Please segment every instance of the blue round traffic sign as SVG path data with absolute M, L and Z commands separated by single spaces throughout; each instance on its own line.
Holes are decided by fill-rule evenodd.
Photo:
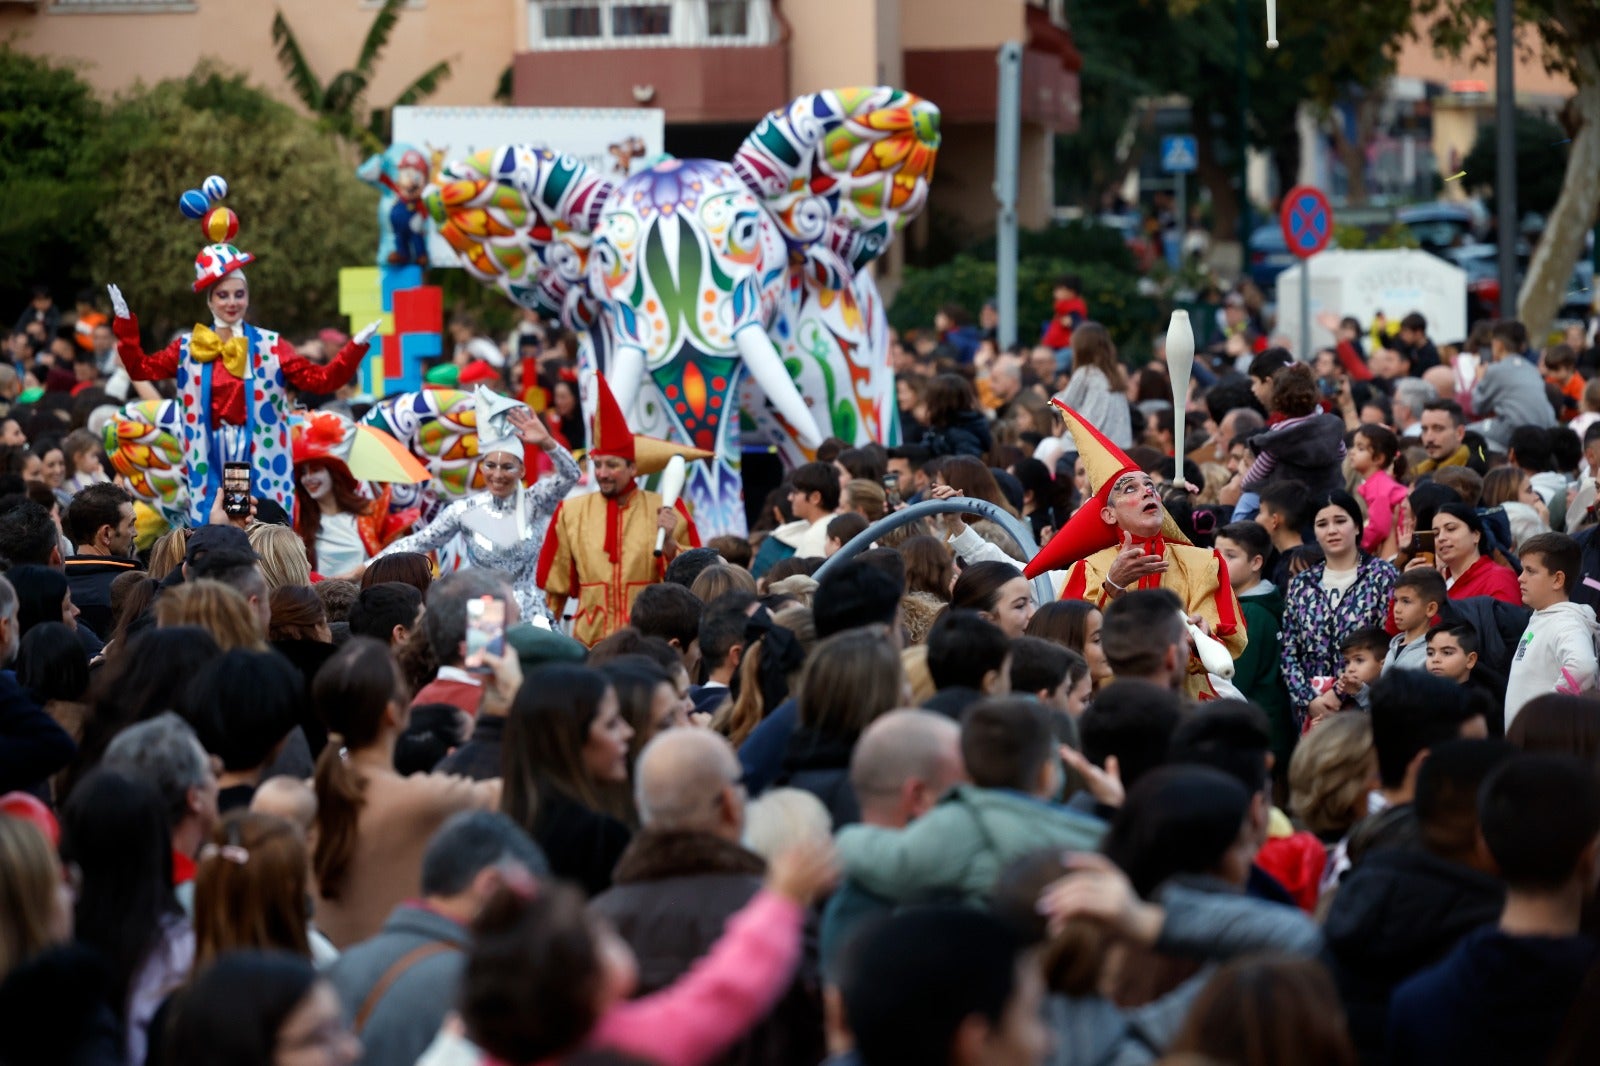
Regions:
M 1332 239 L 1334 220 L 1332 208 L 1324 194 L 1316 188 L 1305 186 L 1295 186 L 1283 198 L 1280 213 L 1280 223 L 1288 249 L 1295 257 L 1308 258 L 1324 249 Z

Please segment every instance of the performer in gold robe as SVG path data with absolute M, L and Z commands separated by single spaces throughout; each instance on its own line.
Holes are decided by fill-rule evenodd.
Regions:
M 672 453 L 702 459 L 711 453 L 634 436 L 603 377 L 595 376 L 598 398 L 589 452 L 599 492 L 564 500 L 554 513 L 540 556 L 536 578 L 556 618 L 561 618 L 568 598 L 579 597 L 571 635 L 589 647 L 627 624 L 633 602 L 641 589 L 663 579 L 666 566 L 681 548 L 699 547 L 698 533 L 683 501 L 666 508 L 660 495 L 637 487 L 636 476 L 660 471 Z M 653 552 L 658 528 L 668 530 L 660 557 Z
M 1061 598 L 1085 600 L 1101 608 L 1132 589 L 1166 588 L 1177 594 L 1189 618 L 1223 644 L 1236 660 L 1248 644 L 1245 624 L 1221 554 L 1191 545 L 1163 508 L 1156 481 L 1072 409 L 1058 402 L 1095 492 L 1025 568 L 1026 577 L 1070 567 Z M 1186 691 L 1196 698 L 1214 698 L 1217 693 L 1198 657 L 1191 653 Z

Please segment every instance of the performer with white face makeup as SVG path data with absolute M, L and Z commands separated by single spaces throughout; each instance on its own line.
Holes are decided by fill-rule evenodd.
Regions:
M 559 505 L 580 477 L 580 469 L 570 453 L 553 439 L 544 425 L 524 404 L 479 386 L 475 393 L 479 467 L 486 490 L 448 505 L 424 528 L 389 545 L 380 555 L 403 551 L 424 553 L 439 549 L 460 535 L 469 565 L 499 569 L 511 575 L 513 590 L 523 619 L 549 615 L 544 594 L 536 582 L 536 570 L 547 529 Z M 524 444 L 540 446 L 552 460 L 556 472 L 529 488 L 524 488 Z
M 176 378 L 182 415 L 182 439 L 189 482 L 189 523 L 206 524 L 221 485 L 224 463 L 250 463 L 252 496 L 273 500 L 289 512 L 294 506 L 290 457 L 289 388 L 320 394 L 333 393 L 353 378 L 380 323 L 374 322 L 359 332 L 325 367 L 309 362 L 278 334 L 247 323 L 251 295 L 243 269 L 256 258 L 230 243 L 238 233 L 238 218 L 229 208 L 207 207 L 226 195 L 226 182 L 214 176 L 199 190 L 186 192 L 179 205 L 187 217 L 198 217 L 210 242 L 196 257 L 194 291 L 206 294 L 212 325 L 198 324 L 162 350 L 148 354 L 143 350 L 139 327 L 117 285 L 109 286 L 119 356 L 130 377 L 138 382 Z

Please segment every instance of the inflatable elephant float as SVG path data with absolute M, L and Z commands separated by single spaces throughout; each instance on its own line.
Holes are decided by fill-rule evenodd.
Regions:
M 557 316 L 580 336 L 580 392 L 592 412 L 594 373 L 603 373 L 636 432 L 712 450 L 714 459 L 692 464 L 685 491 L 703 536 L 745 533 L 739 458 L 746 442 L 775 445 L 788 465 L 806 461 L 823 438 L 898 444 L 899 427 L 884 305 L 867 267 L 926 203 L 939 142 L 939 112 L 933 104 L 898 89 L 874 87 L 832 90 L 801 97 L 762 119 L 731 162 L 666 158 L 619 182 L 552 148 L 518 145 L 486 150 L 445 165 L 425 198 L 429 213 L 470 272 L 522 305 Z

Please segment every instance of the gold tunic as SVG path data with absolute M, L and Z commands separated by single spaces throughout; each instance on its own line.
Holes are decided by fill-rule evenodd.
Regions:
M 666 561 L 653 555 L 658 513 L 663 502 L 659 494 L 636 488 L 621 502 L 593 493 L 563 501 L 552 519 L 540 557 L 537 579 L 558 618 L 575 590 L 579 600 L 572 635 L 589 647 L 627 624 L 632 605 L 640 590 L 663 579 Z M 680 550 L 699 546 L 698 533 L 681 499 L 676 506 L 681 516 L 672 536 Z

